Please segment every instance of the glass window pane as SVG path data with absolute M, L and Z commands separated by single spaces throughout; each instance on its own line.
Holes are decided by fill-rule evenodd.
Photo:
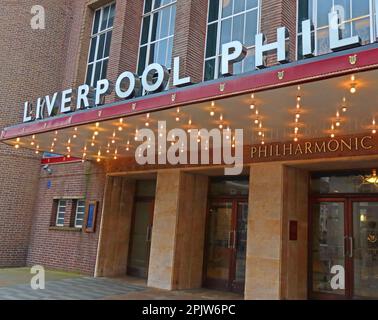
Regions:
M 104 60 L 103 62 L 101 75 L 101 79 L 106 79 L 107 73 L 108 63 L 108 59 Z
M 255 38 L 257 31 L 257 10 L 249 11 L 246 15 L 246 20 L 245 37 L 244 44 L 249 47 L 255 45 Z
M 317 11 L 317 27 L 327 26 L 328 24 L 328 15 L 331 11 L 332 7 L 332 0 L 318 0 Z
M 221 30 L 220 48 L 218 49 L 220 50 L 222 49 L 222 45 L 231 41 L 231 28 L 232 18 L 222 21 Z
M 215 75 L 215 58 L 210 60 L 205 61 L 205 70 L 204 79 L 205 81 L 209 80 L 213 80 Z
M 108 31 L 110 32 L 107 32 L 106 43 L 105 47 L 104 58 L 109 57 L 110 49 L 111 40 L 112 36 L 112 31 Z
M 100 37 L 97 53 L 96 60 L 102 59 L 104 54 L 104 47 L 106 34 L 105 33 L 100 36 Z
M 239 41 L 243 43 L 244 41 L 244 20 L 245 16 L 244 15 L 240 15 L 233 18 L 233 30 L 232 41 Z
M 91 85 L 92 74 L 93 70 L 93 64 L 89 64 L 88 66 L 87 73 L 86 82 L 84 82 L 88 85 Z
M 167 39 L 159 42 L 159 45 L 155 62 L 156 62 L 162 65 L 165 65 L 166 61 L 167 51 L 167 45 L 168 41 Z
M 214 21 L 218 19 L 219 7 L 219 0 L 210 0 L 209 7 L 209 13 L 208 22 L 210 22 Z
M 97 10 L 95 14 L 94 21 L 93 30 L 93 34 L 96 34 L 98 32 L 99 22 L 100 18 L 101 10 Z
M 143 20 L 142 34 L 141 39 L 141 45 L 146 44 L 148 41 L 148 35 L 149 31 L 150 23 L 151 16 L 150 15 L 146 17 Z
M 320 56 L 320 54 L 325 54 L 330 52 L 329 37 L 329 33 L 328 28 L 323 28 L 325 29 L 318 30 L 317 35 L 317 52 Z
M 150 47 L 149 59 L 148 63 L 150 64 L 155 62 L 157 52 L 158 48 L 157 49 L 158 45 L 158 41 L 157 43 L 151 44 Z
M 139 58 L 138 69 L 138 75 L 142 75 L 144 68 L 145 70 L 146 62 L 147 46 L 144 46 L 140 48 Z
M 352 2 L 352 12 L 353 18 L 360 17 L 360 16 L 369 15 L 370 11 L 369 0 L 355 0 L 353 1 Z
M 97 36 L 93 38 L 92 37 L 90 49 L 89 62 L 93 62 L 94 61 L 96 48 L 97 40 L 98 37 Z
M 115 11 L 115 4 L 113 4 L 110 9 L 109 17 L 108 22 L 107 28 L 108 28 L 112 27 L 114 23 Z
M 226 17 L 231 15 L 232 13 L 233 0 L 222 0 L 222 17 Z
M 334 0 L 335 9 L 338 13 L 339 14 L 340 22 L 341 23 L 345 21 L 350 19 L 350 0 Z
M 352 24 L 352 29 L 353 35 L 358 35 L 361 39 L 362 44 L 366 44 L 370 43 L 370 18 L 368 17 L 366 18 L 354 21 Z
M 153 22 L 151 34 L 150 41 L 154 41 L 158 39 L 157 33 L 158 31 L 158 25 L 159 17 L 159 13 L 155 13 L 153 16 Z
M 247 0 L 246 3 L 246 7 L 247 11 L 248 9 L 257 8 L 258 6 L 258 0 Z
M 139 197 L 155 197 L 156 187 L 156 180 L 138 180 L 136 184 L 136 196 Z
M 309 19 L 311 17 L 310 13 L 312 9 L 312 2 L 311 4 L 309 0 L 299 0 L 298 3 L 298 32 L 301 33 L 302 31 L 302 21 Z
M 162 0 L 155 0 L 154 6 L 154 10 L 155 9 L 159 8 L 162 4 Z
M 101 31 L 106 29 L 107 25 L 108 18 L 109 14 L 110 8 L 109 6 L 104 9 L 103 8 L 103 13 L 101 25 L 101 29 L 100 29 Z
M 152 0 L 145 0 L 144 14 L 145 13 L 147 13 L 151 11 L 152 9 Z
M 96 86 L 97 81 L 100 79 L 102 63 L 101 61 L 96 63 L 95 72 L 93 82 L 93 86 Z
M 241 13 L 239 12 L 245 11 L 245 0 L 234 0 L 234 14 Z
M 206 51 L 206 58 L 211 57 L 216 55 L 216 51 L 217 33 L 217 28 L 218 24 L 216 23 L 215 23 L 208 26 L 207 38 Z
M 172 6 L 171 7 L 171 11 L 170 22 L 170 26 L 169 35 L 174 35 L 175 26 L 176 18 L 176 6 L 174 5 Z
M 169 27 L 170 17 L 170 8 L 166 8 L 162 10 L 160 16 L 161 22 L 160 33 L 159 37 L 160 39 L 164 38 L 168 36 Z
M 168 39 L 167 57 L 167 62 L 166 60 L 165 66 L 169 69 L 171 68 L 172 60 L 173 41 L 173 37 L 172 37 Z
M 243 72 L 247 72 L 252 71 L 255 69 L 255 49 L 253 48 L 249 50 L 248 50 L 246 58 L 244 60 L 243 68 Z

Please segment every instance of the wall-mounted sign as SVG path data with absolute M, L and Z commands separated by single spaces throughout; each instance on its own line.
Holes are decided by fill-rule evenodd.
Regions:
M 91 201 L 90 203 L 89 201 L 86 207 L 86 210 L 84 222 L 85 223 L 84 227 L 84 231 L 87 233 L 93 233 L 95 232 L 96 222 L 97 210 L 98 206 L 98 202 L 96 201 Z
M 114 84 L 106 79 L 98 80 L 94 88 L 84 84 L 75 89 L 68 89 L 61 92 L 55 92 L 52 96 L 48 95 L 37 99 L 35 106 L 27 101 L 24 105 L 24 111 L 23 122 L 28 122 L 54 116 L 58 114 L 64 114 L 105 104 L 105 97 L 114 92 L 118 99 L 130 99 L 141 95 L 143 91 L 149 93 L 160 92 L 166 88 L 171 76 L 167 67 L 154 63 L 147 66 L 141 77 L 131 71 L 125 71 L 119 76 Z M 289 63 L 289 33 L 285 27 L 277 28 L 277 42 L 267 43 L 264 34 L 257 34 L 255 40 L 255 69 L 261 69 L 266 67 L 266 56 L 270 53 L 276 53 L 278 63 Z M 233 41 L 222 46 L 220 75 L 228 76 L 233 74 L 233 65 L 246 57 L 247 51 L 246 47 L 239 41 Z M 331 50 L 336 51 L 360 45 L 362 40 L 357 36 L 341 38 L 339 30 L 339 14 L 332 11 L 329 15 L 329 41 Z M 315 43 L 312 20 L 304 20 L 302 24 L 302 54 L 305 58 L 314 56 Z M 175 88 L 192 84 L 190 77 L 180 77 L 180 57 L 175 57 L 173 61 L 172 74 L 173 79 L 172 83 Z

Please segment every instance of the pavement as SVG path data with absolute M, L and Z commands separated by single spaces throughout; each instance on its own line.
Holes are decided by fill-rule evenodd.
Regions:
M 45 289 L 41 290 L 33 290 L 30 284 L 31 278 L 35 275 L 30 273 L 30 268 L 0 268 L 0 300 L 240 300 L 244 298 L 240 295 L 228 292 L 223 292 L 205 289 L 171 291 L 147 288 L 145 280 L 130 277 L 108 278 L 95 278 L 78 274 L 51 270 L 46 270 L 45 275 Z

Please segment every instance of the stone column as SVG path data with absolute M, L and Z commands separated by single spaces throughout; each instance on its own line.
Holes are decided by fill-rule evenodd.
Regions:
M 130 230 L 135 190 L 135 181 L 127 179 L 123 177 L 108 177 L 105 191 L 102 217 L 98 250 L 95 273 L 95 276 L 114 276 L 125 275 L 126 271 L 129 245 Z
M 167 290 L 180 289 L 200 288 L 202 284 L 202 273 L 205 227 L 207 190 L 207 177 L 184 173 L 178 170 L 158 173 L 151 247 L 148 281 L 148 286 Z
M 248 226 L 245 299 L 305 299 L 307 294 L 307 214 L 308 180 L 306 172 L 293 168 L 287 167 L 280 163 L 264 163 L 251 166 L 250 177 L 249 211 Z M 289 224 L 290 220 L 298 221 L 298 239 L 294 241 L 289 241 Z

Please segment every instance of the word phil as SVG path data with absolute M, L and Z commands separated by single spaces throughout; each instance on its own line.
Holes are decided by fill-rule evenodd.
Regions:
M 61 92 L 55 92 L 52 96 L 38 97 L 35 108 L 30 102 L 25 102 L 23 122 L 28 122 L 54 116 L 59 113 L 64 114 L 105 104 L 105 97 L 114 91 L 117 97 L 121 99 L 130 99 L 139 96 L 144 92 L 149 93 L 154 93 L 162 91 L 167 87 L 171 75 L 167 68 L 157 63 L 152 63 L 146 67 L 141 76 L 129 71 L 125 71 L 119 76 L 114 84 L 106 79 L 98 80 L 94 87 L 84 84 L 75 89 L 68 89 Z M 277 28 L 277 42 L 267 44 L 265 37 L 262 33 L 256 35 L 255 42 L 255 64 L 257 70 L 266 67 L 266 56 L 272 52 L 277 52 L 277 63 L 289 63 L 289 33 L 285 27 Z M 222 45 L 221 64 L 221 76 L 229 76 L 233 74 L 233 65 L 246 57 L 247 49 L 240 41 L 233 41 Z M 336 11 L 332 11 L 329 15 L 329 35 L 330 49 L 334 51 L 350 48 L 361 44 L 361 39 L 357 36 L 346 38 L 340 38 L 339 26 L 340 14 Z M 314 56 L 314 40 L 313 25 L 311 20 L 304 20 L 302 24 L 302 54 L 305 58 Z M 175 88 L 192 84 L 191 77 L 180 77 L 180 57 L 174 57 L 173 62 L 173 79 L 172 83 Z

